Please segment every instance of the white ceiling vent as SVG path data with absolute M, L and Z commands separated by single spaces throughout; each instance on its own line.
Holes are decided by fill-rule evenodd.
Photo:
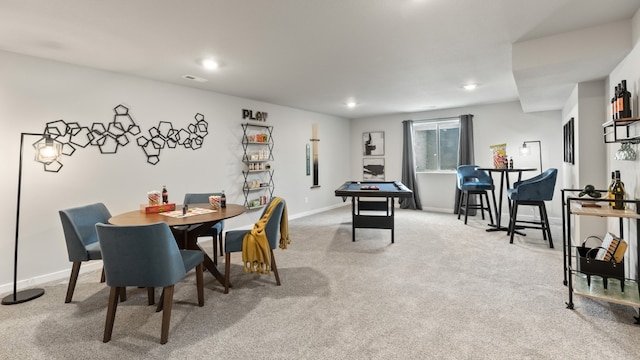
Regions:
M 209 80 L 192 75 L 190 75 L 186 74 L 188 75 L 183 75 L 182 78 L 189 80 L 195 81 L 198 82 L 206 82 Z

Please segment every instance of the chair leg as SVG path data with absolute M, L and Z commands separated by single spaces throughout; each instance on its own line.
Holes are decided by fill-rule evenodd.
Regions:
M 537 206 L 539 211 L 540 221 L 541 231 L 542 229 L 543 240 L 547 241 L 548 240 L 547 236 L 546 225 L 542 207 L 544 203 L 539 203 Z
M 550 230 L 550 227 L 548 215 L 546 210 L 546 206 L 544 202 L 543 201 L 541 209 L 544 216 L 544 221 L 548 237 L 549 245 L 550 248 L 554 248 L 554 247 Z
M 218 254 L 216 241 L 216 237 L 214 236 L 212 240 L 213 254 L 213 260 L 214 266 L 218 267 L 217 266 L 217 260 Z
M 276 279 L 276 282 L 277 286 L 280 286 L 281 284 L 279 275 L 273 251 L 273 249 L 270 250 L 271 254 L 271 267 Z
M 221 257 L 223 253 L 224 255 L 223 244 L 223 234 L 221 231 L 219 235 L 218 233 L 219 243 L 219 253 Z
M 200 307 L 204 306 L 204 291 L 203 282 L 204 284 L 203 275 L 203 270 L 204 266 L 202 262 L 200 264 L 196 266 L 196 280 L 197 286 L 198 300 L 198 304 Z
M 159 312 L 163 310 L 164 301 L 165 295 L 165 288 L 162 289 L 162 290 L 160 299 L 156 308 L 156 312 Z
M 81 264 L 81 262 L 77 261 L 73 263 L 70 278 L 66 295 L 65 302 L 66 303 L 68 303 L 72 301 L 72 299 L 74 291 L 77 281 L 80 268 Z
M 100 283 L 104 283 L 106 280 L 105 272 L 104 267 L 104 265 L 101 272 L 101 276 Z
M 164 287 L 163 291 L 164 295 L 163 303 L 164 303 L 163 307 L 162 322 L 161 337 L 160 344 L 166 344 L 168 340 L 168 336 L 170 324 L 171 314 L 173 301 L 174 285 Z
M 154 305 L 155 303 L 155 288 L 153 287 L 149 287 L 147 288 L 148 294 L 148 305 Z
M 485 215 L 484 213 L 485 209 L 484 204 L 484 200 L 481 193 L 477 195 L 479 196 L 480 204 L 481 216 L 482 220 L 485 220 Z
M 230 253 L 225 253 L 225 288 L 224 293 L 227 294 L 228 294 L 229 289 L 229 285 L 230 281 L 229 282 L 230 274 Z
M 115 317 L 118 303 L 119 293 L 122 288 L 116 287 L 111 287 L 106 318 L 105 324 L 105 328 L 104 332 L 103 341 L 105 343 L 110 341 L 112 335 Z
M 464 196 L 465 192 L 464 191 L 460 191 L 460 197 L 458 205 L 457 213 L 458 215 L 457 219 L 460 220 L 462 208 L 463 206 Z
M 465 226 L 467 224 L 467 220 L 469 211 L 469 201 L 470 195 L 467 191 L 466 197 L 465 208 L 465 217 L 464 222 Z
M 518 205 L 518 201 L 514 201 L 512 207 L 510 222 L 509 226 L 510 244 L 512 244 L 514 236 L 516 224 L 517 214 Z

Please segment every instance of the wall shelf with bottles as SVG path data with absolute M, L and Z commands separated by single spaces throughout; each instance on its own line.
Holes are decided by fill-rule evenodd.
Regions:
M 630 127 L 640 121 L 640 117 L 630 117 L 628 118 L 623 118 L 612 120 L 602 124 L 603 130 L 603 137 L 604 143 L 631 143 L 636 144 L 640 143 L 640 135 L 631 135 Z M 619 133 L 623 131 L 623 135 Z
M 272 150 L 274 145 L 273 136 L 273 126 L 245 123 L 242 124 L 243 134 L 242 142 L 243 150 L 243 155 L 242 160 L 244 164 L 245 168 L 242 172 L 243 176 L 243 182 L 244 206 L 248 209 L 256 209 L 264 207 L 272 196 L 275 186 L 273 179 L 274 170 L 271 163 L 274 159 Z

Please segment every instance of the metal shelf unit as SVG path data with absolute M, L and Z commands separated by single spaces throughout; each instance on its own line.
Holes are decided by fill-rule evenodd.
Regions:
M 242 170 L 243 182 L 244 205 L 248 210 L 258 209 L 264 207 L 266 203 L 272 197 L 275 186 L 273 178 L 274 170 L 270 162 L 274 161 L 273 154 L 273 126 L 245 123 L 242 124 L 243 134 L 242 141 L 243 153 L 242 160 L 246 169 Z M 249 198 L 254 196 L 259 196 L 256 198 Z
M 604 143 L 631 143 L 636 144 L 640 143 L 640 135 L 632 136 L 630 129 L 631 125 L 636 124 L 640 119 L 639 117 L 633 117 L 629 118 L 625 118 L 613 120 L 607 122 L 602 124 L 603 130 L 603 137 Z M 619 130 L 623 131 L 623 134 L 619 135 Z

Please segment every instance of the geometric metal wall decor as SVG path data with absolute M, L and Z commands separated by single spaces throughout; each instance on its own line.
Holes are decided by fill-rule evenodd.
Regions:
M 91 126 L 80 126 L 77 122 L 67 123 L 61 120 L 46 123 L 44 134 L 49 135 L 62 144 L 62 154 L 69 157 L 76 151 L 76 146 L 84 148 L 89 145 L 98 147 L 102 154 L 115 154 L 120 147 L 128 145 L 132 139 L 141 147 L 147 159 L 147 163 L 155 165 L 160 161 L 160 151 L 166 147 L 175 149 L 178 145 L 195 150 L 199 149 L 203 146 L 204 139 L 208 134 L 208 124 L 204 119 L 204 115 L 197 113 L 195 117 L 196 122 L 188 125 L 186 129 L 174 129 L 171 122 L 160 121 L 158 126 L 150 128 L 147 135 L 141 135 L 141 129 L 135 122 L 129 113 L 129 109 L 121 104 L 114 108 L 113 121 L 106 124 L 94 122 Z M 58 161 L 44 165 L 45 171 L 58 172 L 63 165 Z

